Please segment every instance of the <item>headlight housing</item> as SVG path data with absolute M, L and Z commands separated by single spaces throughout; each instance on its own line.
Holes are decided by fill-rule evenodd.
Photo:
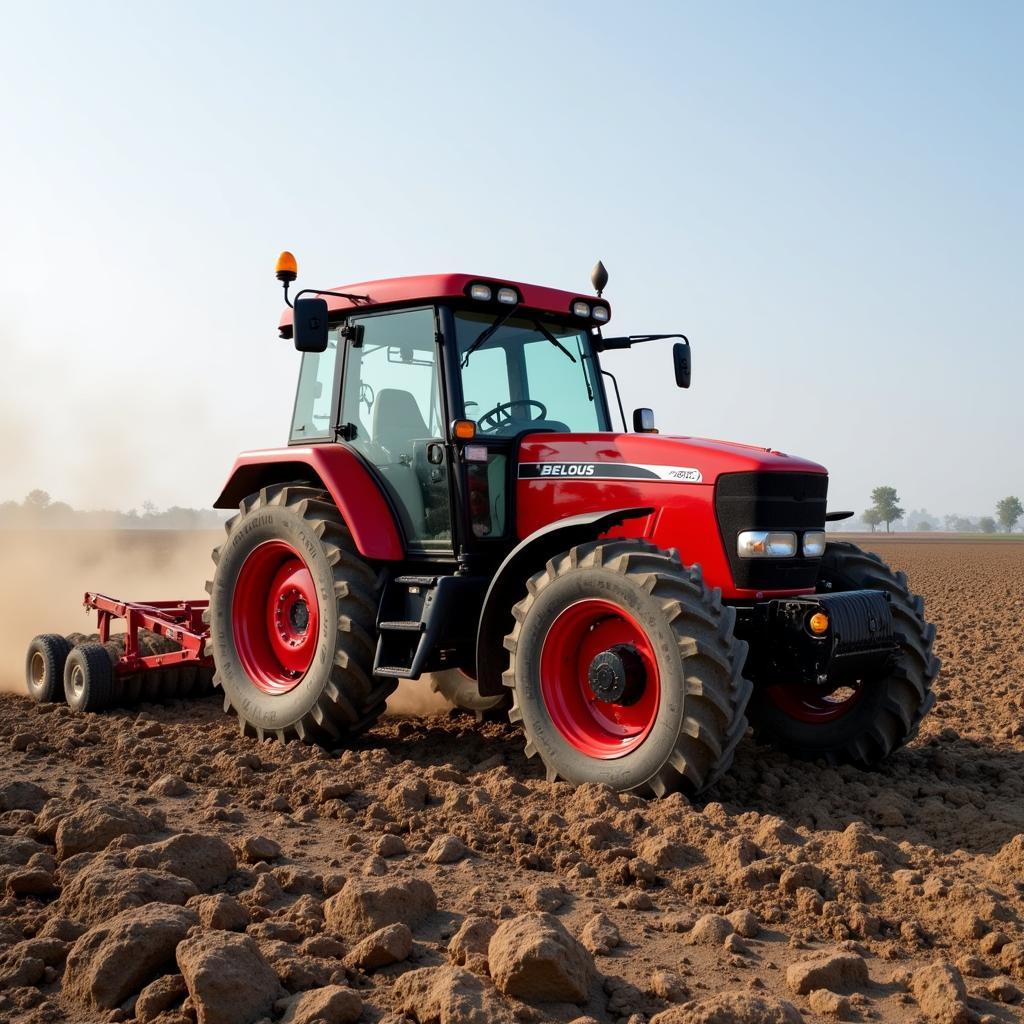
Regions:
M 824 555 L 826 544 L 826 535 L 825 531 L 809 531 L 804 533 L 803 537 L 802 552 L 805 557 L 820 557 Z
M 747 530 L 739 533 L 737 540 L 737 553 L 740 558 L 783 558 L 795 556 L 797 551 L 797 536 L 795 532 L 788 531 Z

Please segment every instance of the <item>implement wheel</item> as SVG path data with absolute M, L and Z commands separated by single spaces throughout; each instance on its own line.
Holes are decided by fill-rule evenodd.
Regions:
M 496 696 L 481 696 L 476 679 L 459 669 L 452 669 L 429 674 L 429 683 L 432 691 L 438 693 L 454 706 L 474 713 L 478 721 L 483 720 L 484 716 L 489 712 L 508 708 L 510 703 L 508 694 L 500 694 Z
M 750 718 L 758 738 L 802 759 L 854 764 L 863 767 L 875 766 L 913 738 L 935 699 L 931 689 L 941 664 L 932 652 L 936 628 L 924 619 L 924 599 L 910 591 L 905 573 L 894 571 L 877 556 L 846 542 L 829 542 L 826 548 L 819 576 L 818 592 L 831 593 L 862 589 L 887 591 L 900 650 L 889 674 L 881 679 L 862 680 L 827 694 L 813 688 L 780 680 L 776 685 L 757 685 L 750 707 Z
M 111 704 L 114 688 L 114 673 L 110 655 L 102 644 L 90 642 L 75 646 L 68 655 L 64 669 L 64 689 L 66 701 L 72 710 L 84 712 L 100 712 L 106 710 Z
M 26 685 L 30 696 L 39 703 L 64 703 L 64 669 L 67 658 L 72 646 L 65 636 L 57 634 L 43 634 L 35 637 L 30 643 L 26 658 Z
M 512 609 L 516 624 L 505 642 L 511 661 L 502 681 L 515 695 L 510 720 L 523 723 L 527 756 L 541 755 L 549 780 L 560 778 L 573 783 L 598 783 L 660 796 L 676 789 L 695 794 L 715 782 L 731 765 L 735 748 L 746 729 L 745 707 L 752 687 L 741 675 L 748 645 L 734 637 L 735 611 L 721 603 L 720 591 L 706 588 L 699 567 L 684 568 L 677 555 L 640 540 L 608 540 L 581 545 L 553 559 L 527 583 L 528 594 Z
M 359 555 L 349 531 L 327 492 L 302 484 L 284 484 L 266 488 L 240 502 L 240 513 L 227 523 L 227 541 L 212 553 L 216 567 L 206 619 L 211 628 L 211 644 L 216 670 L 213 684 L 223 689 L 225 711 L 235 710 L 244 732 L 263 738 L 292 739 L 337 746 L 371 726 L 383 711 L 396 681 L 377 681 L 372 676 L 375 626 L 380 587 L 378 575 Z

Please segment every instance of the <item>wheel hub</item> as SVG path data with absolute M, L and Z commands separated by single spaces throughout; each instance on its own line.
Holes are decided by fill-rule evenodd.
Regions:
M 561 737 L 579 752 L 598 759 L 617 759 L 640 747 L 653 728 L 661 703 L 660 675 L 654 648 L 646 631 L 634 617 L 616 603 L 600 598 L 583 598 L 564 609 L 550 625 L 540 653 L 540 690 L 548 715 Z
M 599 702 L 628 706 L 636 703 L 643 695 L 646 679 L 643 662 L 635 647 L 629 644 L 619 644 L 595 656 L 588 669 L 587 677 L 591 692 Z
M 318 641 L 319 625 L 319 605 L 314 582 L 308 566 L 293 546 L 283 541 L 276 540 L 262 543 L 248 555 L 238 575 L 232 602 L 232 612 L 235 646 L 246 673 L 255 686 L 267 693 L 278 694 L 287 692 L 296 686 L 312 665 Z

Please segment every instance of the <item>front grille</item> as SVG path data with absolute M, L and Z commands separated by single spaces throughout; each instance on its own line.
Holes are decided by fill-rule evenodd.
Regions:
M 826 474 L 792 472 L 746 472 L 721 475 L 718 479 L 715 494 L 716 516 L 736 588 L 762 591 L 807 588 L 815 586 L 820 560 L 797 557 L 781 559 L 756 558 L 751 560 L 737 556 L 737 536 L 743 530 L 762 529 L 795 530 L 800 536 L 805 530 L 824 530 L 828 479 Z

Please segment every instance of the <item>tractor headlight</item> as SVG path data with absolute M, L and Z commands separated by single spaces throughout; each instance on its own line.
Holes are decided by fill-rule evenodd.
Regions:
M 752 530 L 740 532 L 737 541 L 737 552 L 740 558 L 750 558 L 769 557 L 774 558 L 793 557 L 797 550 L 797 537 L 796 532 Z
M 610 313 L 608 307 L 596 304 L 592 308 L 592 315 L 595 320 L 603 323 L 609 321 Z
M 492 297 L 492 290 L 489 285 L 481 283 L 476 283 L 471 286 L 470 291 L 470 297 L 475 300 L 482 301 L 490 301 Z
M 497 302 L 509 305 L 516 305 L 518 301 L 518 295 L 515 289 L 508 287 L 501 287 L 497 293 Z
M 572 308 L 573 315 L 582 318 L 590 318 L 591 314 L 591 307 L 589 303 L 581 300 L 573 301 Z
M 824 554 L 826 545 L 826 535 L 824 531 L 809 531 L 803 534 L 803 541 L 802 552 L 805 557 L 820 557 Z

